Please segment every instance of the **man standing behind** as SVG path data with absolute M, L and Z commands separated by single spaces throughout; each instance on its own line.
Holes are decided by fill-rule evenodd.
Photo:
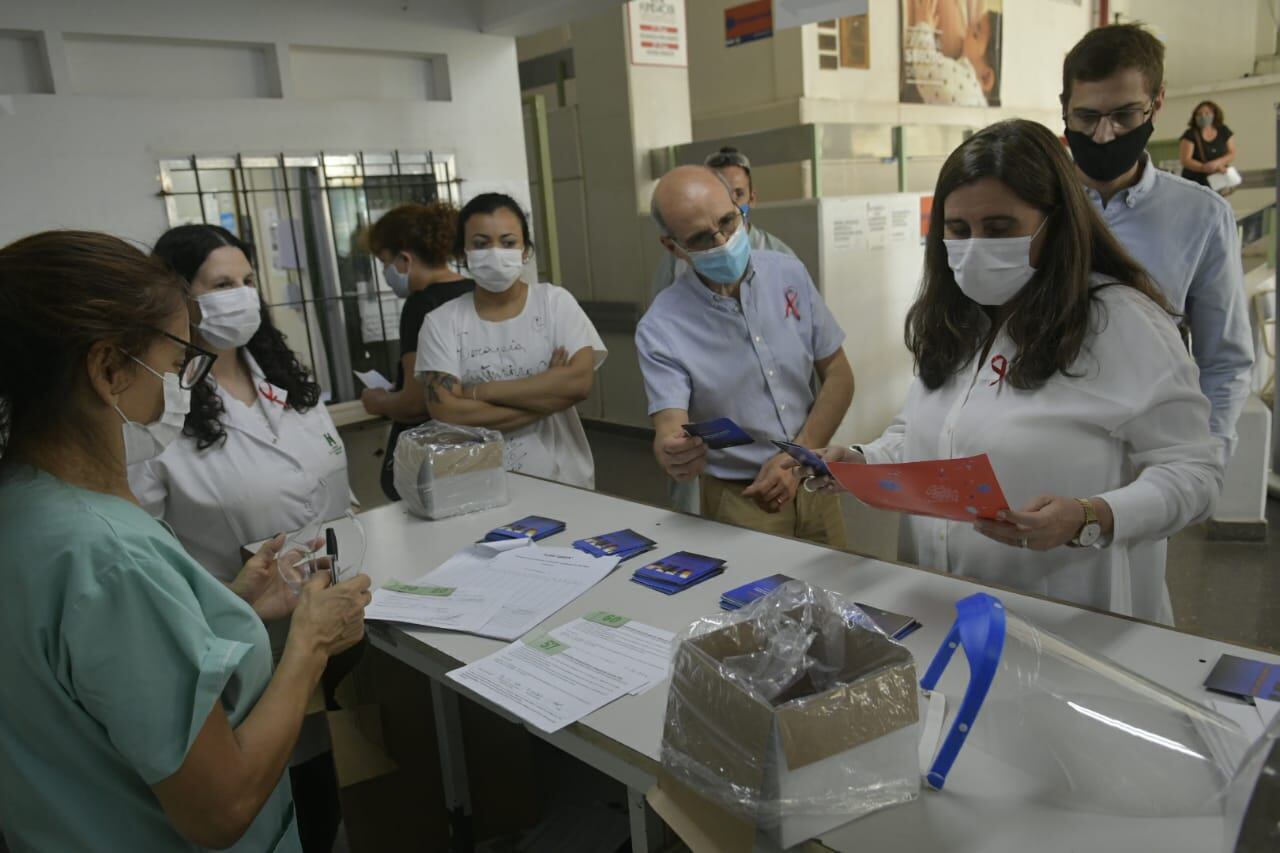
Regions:
M 689 267 L 657 297 L 637 328 L 636 342 L 655 430 L 655 455 L 660 465 L 679 483 L 701 477 L 701 507 L 703 516 L 759 530 L 844 547 L 845 535 L 838 497 L 799 489 L 795 473 L 781 466 L 786 457 L 768 443 L 770 439 L 791 440 L 810 448 L 825 447 L 844 416 L 853 397 L 854 375 L 841 346 L 845 336 L 824 304 L 803 265 L 795 257 L 750 247 L 743 217 L 724 178 L 708 167 L 682 166 L 671 171 L 657 184 L 650 207 L 666 250 Z M 683 430 L 684 423 L 729 417 L 757 439 L 753 444 L 713 451 Z M 815 399 L 810 384 L 815 370 L 823 385 Z
M 1147 269 L 1175 309 L 1185 314 L 1191 330 L 1192 352 L 1200 370 L 1200 388 L 1211 403 L 1210 429 L 1223 443 L 1228 460 L 1234 447 L 1236 422 L 1249 392 L 1253 350 L 1245 299 L 1240 250 L 1234 215 L 1229 203 L 1213 191 L 1156 168 L 1144 150 L 1163 102 L 1163 44 L 1138 25 L 1114 25 L 1091 30 L 1068 54 L 1064 63 L 1062 101 L 1067 140 L 1087 195 L 1127 251 Z

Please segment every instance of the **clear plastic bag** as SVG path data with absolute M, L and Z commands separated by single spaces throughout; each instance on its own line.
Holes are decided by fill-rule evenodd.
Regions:
M 396 445 L 393 471 L 395 488 L 411 512 L 425 518 L 440 519 L 505 505 L 509 501 L 506 472 L 503 465 L 504 443 L 501 433 L 489 429 L 454 426 L 433 420 L 400 434 Z
M 920 683 L 927 690 L 939 690 L 947 696 L 943 736 L 927 776 L 931 786 L 970 795 L 1016 791 L 1018 796 L 1067 809 L 1132 817 L 1222 815 L 1226 791 L 1250 742 L 1238 725 L 1224 716 L 1041 629 L 1012 612 L 993 596 L 981 592 L 956 603 L 958 618 Z M 945 683 L 939 682 L 958 648 L 969 666 L 956 666 Z
M 793 580 L 739 612 L 700 619 L 682 635 L 673 663 L 661 755 L 664 771 L 680 783 L 756 826 L 758 830 L 785 848 L 875 810 L 914 799 L 919 793 L 918 740 L 919 713 L 914 663 L 908 650 L 886 637 L 857 606 L 837 594 Z

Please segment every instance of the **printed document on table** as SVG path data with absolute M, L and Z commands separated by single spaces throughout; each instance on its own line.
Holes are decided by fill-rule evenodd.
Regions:
M 547 635 L 540 635 L 534 638 L 517 641 L 496 653 L 450 672 L 448 677 L 545 732 L 554 732 L 641 686 L 645 676 L 623 670 L 614 670 L 602 664 L 602 660 L 582 647 L 561 642 Z
M 548 632 L 552 638 L 599 659 L 613 671 L 628 672 L 642 677 L 645 681 L 631 693 L 636 694 L 643 693 L 666 680 L 675 640 L 675 633 L 609 613 L 595 612 Z
M 424 627 L 474 632 L 482 627 L 497 614 L 509 597 L 510 593 L 500 590 L 414 585 L 393 581 L 372 593 L 372 600 L 365 610 L 365 620 L 387 621 Z
M 469 590 L 484 589 L 504 591 L 510 595 L 498 612 L 484 625 L 472 632 L 480 635 L 507 640 L 519 638 L 602 580 L 618 563 L 618 557 L 594 557 L 572 548 L 537 546 L 525 539 L 512 543 L 487 543 L 466 549 L 414 583 L 426 586 L 456 587 Z M 506 546 L 502 549 L 492 548 L 498 544 Z

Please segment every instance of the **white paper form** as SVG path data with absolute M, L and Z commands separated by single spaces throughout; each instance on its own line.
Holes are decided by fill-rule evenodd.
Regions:
M 367 387 L 371 389 L 394 390 L 394 384 L 377 370 L 371 370 L 367 371 L 353 371 L 356 377 Z
M 644 676 L 626 671 L 613 671 L 603 665 L 600 658 L 546 635 L 515 642 L 496 653 L 450 672 L 449 677 L 545 732 L 554 732 L 643 685 Z
M 464 550 L 438 568 L 414 582 L 421 585 L 506 591 L 510 596 L 495 616 L 473 633 L 498 639 L 513 640 L 522 636 L 606 577 L 618 562 L 618 557 L 594 557 L 572 548 L 541 547 L 524 540 L 515 540 L 511 543 L 487 543 Z
M 675 633 L 637 622 L 615 614 L 597 611 L 552 630 L 549 634 L 552 638 L 600 659 L 613 670 L 630 672 L 643 678 L 644 682 L 632 691 L 633 695 L 643 693 L 666 680 L 675 640 Z
M 495 616 L 510 596 L 509 592 L 492 589 L 472 589 L 449 587 L 413 585 L 392 581 L 373 593 L 371 602 L 365 610 L 365 619 L 468 632 L 475 632 Z

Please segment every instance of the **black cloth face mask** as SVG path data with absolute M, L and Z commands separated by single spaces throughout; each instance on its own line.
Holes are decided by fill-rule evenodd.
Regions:
M 1109 182 L 1121 176 L 1138 162 L 1154 129 L 1153 119 L 1148 119 L 1144 124 L 1106 143 L 1097 143 L 1090 135 L 1069 129 L 1066 130 L 1066 138 L 1076 163 L 1084 174 L 1097 182 Z

